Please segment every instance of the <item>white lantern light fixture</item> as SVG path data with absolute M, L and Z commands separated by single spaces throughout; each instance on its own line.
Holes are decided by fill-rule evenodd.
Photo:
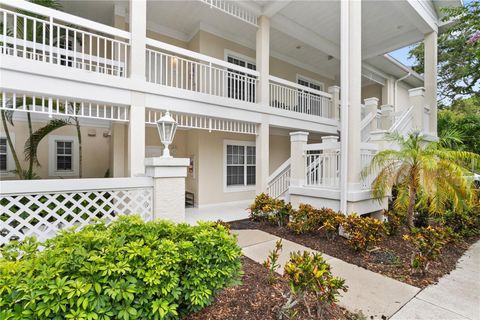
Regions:
M 171 158 L 170 152 L 169 150 L 169 146 L 173 141 L 177 127 L 177 123 L 174 118 L 170 114 L 168 110 L 163 117 L 159 119 L 157 123 L 157 127 L 159 134 L 161 142 L 164 146 L 163 154 L 162 157 L 167 158 Z

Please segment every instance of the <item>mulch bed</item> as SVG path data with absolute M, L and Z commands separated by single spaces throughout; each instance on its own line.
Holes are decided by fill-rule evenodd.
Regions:
M 411 257 L 414 252 L 413 247 L 402 238 L 402 234 L 406 233 L 406 229 L 400 230 L 397 235 L 384 237 L 385 238 L 374 251 L 359 253 L 352 250 L 343 237 L 336 235 L 330 240 L 326 238 L 325 233 L 321 231 L 298 235 L 286 228 L 279 227 L 263 222 L 256 222 L 249 219 L 229 222 L 232 229 L 259 229 L 269 233 L 297 243 L 364 268 L 390 277 L 417 287 L 423 288 L 438 281 L 438 279 L 455 269 L 457 261 L 468 248 L 473 243 L 480 239 L 480 236 L 471 237 L 459 242 L 455 244 L 449 244 L 444 247 L 442 251 L 441 258 L 430 265 L 428 274 L 424 276 L 417 272 L 413 272 L 410 266 Z
M 235 319 L 248 320 L 273 320 L 277 319 L 277 312 L 286 300 L 281 294 L 288 291 L 288 284 L 286 280 L 280 279 L 273 285 L 268 284 L 268 272 L 266 268 L 248 258 L 242 257 L 242 266 L 244 274 L 241 285 L 227 288 L 218 294 L 213 304 L 198 312 L 183 319 L 190 320 L 231 320 Z M 325 317 L 322 319 L 355 319 L 355 315 L 352 314 L 338 306 L 334 305 L 324 311 Z M 310 319 L 304 305 L 295 309 L 298 313 L 295 319 Z M 313 301 L 309 304 L 313 307 Z

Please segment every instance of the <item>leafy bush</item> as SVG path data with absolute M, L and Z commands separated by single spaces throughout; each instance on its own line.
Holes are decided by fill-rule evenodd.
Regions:
M 315 296 L 317 316 L 322 319 L 322 311 L 326 305 L 336 302 L 339 294 L 340 290 L 346 292 L 347 290 L 344 279 L 333 277 L 330 269 L 330 265 L 326 263 L 320 253 L 311 253 L 304 251 L 303 253 L 295 252 L 290 254 L 290 260 L 285 264 L 284 274 L 289 282 L 290 291 L 287 303 L 281 308 L 280 313 L 284 314 L 300 302 L 304 302 L 310 316 L 312 316 L 310 307 L 307 303 L 306 296 L 311 295 Z
M 280 266 L 278 263 L 278 258 L 279 260 L 280 253 L 283 247 L 282 243 L 282 239 L 278 239 L 275 244 L 275 247 L 269 254 L 266 261 L 264 261 L 263 266 L 267 268 L 269 272 L 269 275 L 268 280 L 270 284 L 274 284 L 277 279 L 278 278 L 276 273 Z
M 272 198 L 268 194 L 263 193 L 255 197 L 255 201 L 249 208 L 250 212 L 250 216 L 253 220 L 258 221 L 268 221 L 275 224 L 279 226 L 284 226 L 288 223 L 290 214 L 292 210 L 292 207 L 290 203 L 286 204 L 284 200 Z
M 480 207 L 478 206 L 470 210 L 463 212 L 459 212 L 452 210 L 448 210 L 442 214 L 437 218 L 437 222 L 446 227 L 451 228 L 457 235 L 465 237 L 472 236 L 476 235 L 480 233 Z
M 298 234 L 324 229 L 329 237 L 337 232 L 340 224 L 344 217 L 342 214 L 337 213 L 331 209 L 327 208 L 316 209 L 310 205 L 306 204 L 300 204 L 298 210 L 293 210 L 290 217 L 291 217 L 288 226 L 291 230 Z
M 347 243 L 356 251 L 364 251 L 374 246 L 382 240 L 386 233 L 385 227 L 382 221 L 369 217 L 361 217 L 354 213 L 352 213 L 344 219 L 342 226 L 348 237 Z
M 388 235 L 393 236 L 391 235 L 396 235 L 401 225 L 405 224 L 406 220 L 406 214 L 401 212 L 397 210 L 386 210 L 382 213 L 387 219 L 385 223 L 386 230 Z
M 38 251 L 40 244 L 31 238 L 19 243 L 11 243 L 1 249 L 0 268 L 0 319 L 176 319 L 190 312 L 197 311 L 210 303 L 217 292 L 227 286 L 237 283 L 241 272 L 240 258 L 241 250 L 234 239 L 222 225 L 205 223 L 193 227 L 185 224 L 176 225 L 168 221 L 143 222 L 139 216 L 122 216 L 108 226 L 101 222 L 87 226 L 81 231 L 70 230 L 61 232 L 58 236 L 41 244 L 44 248 Z
M 451 230 L 445 228 L 429 226 L 425 228 L 413 228 L 410 233 L 403 236 L 403 238 L 414 246 L 416 250 L 412 257 L 411 266 L 415 269 L 420 269 L 423 275 L 427 273 L 430 262 L 435 260 L 439 257 L 441 250 L 446 243 L 450 241 L 451 237 Z

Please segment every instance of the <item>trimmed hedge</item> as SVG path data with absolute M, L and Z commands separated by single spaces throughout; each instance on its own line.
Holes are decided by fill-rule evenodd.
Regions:
M 19 243 L 13 242 L 1 249 L 0 266 L 0 319 L 175 319 L 200 309 L 211 303 L 215 294 L 227 286 L 238 283 L 241 275 L 240 250 L 234 237 L 220 224 L 205 223 L 198 226 L 178 225 L 166 221 L 144 222 L 137 216 L 122 216 L 108 226 L 101 222 L 87 226 L 80 231 L 67 230 L 42 245 L 31 238 Z

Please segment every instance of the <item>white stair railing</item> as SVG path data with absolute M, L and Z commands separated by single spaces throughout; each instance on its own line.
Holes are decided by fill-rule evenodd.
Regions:
M 361 152 L 360 150 L 361 158 L 361 166 L 362 170 L 363 170 L 370 165 L 373 158 L 378 151 L 378 146 L 375 144 L 371 143 L 367 143 L 363 142 L 365 143 L 361 143 Z M 376 172 L 373 172 L 368 175 L 362 178 L 361 184 L 361 188 L 364 190 L 369 190 L 371 189 L 371 185 L 376 176 Z
M 282 195 L 287 192 L 290 185 L 290 173 L 291 175 L 290 157 L 281 165 L 269 176 L 267 184 L 267 193 L 272 197 L 276 198 Z
M 406 135 L 407 134 L 412 130 L 413 126 L 412 127 L 413 117 L 413 106 L 412 106 L 404 113 L 395 122 L 390 129 L 386 130 L 390 133 L 397 132 L 402 135 Z

